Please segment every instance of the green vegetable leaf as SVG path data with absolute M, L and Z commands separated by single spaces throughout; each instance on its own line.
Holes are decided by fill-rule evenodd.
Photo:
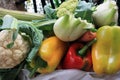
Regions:
M 12 48 L 14 44 L 14 42 L 16 39 L 19 31 L 19 27 L 15 28 L 17 29 L 11 29 L 13 32 L 12 39 L 13 41 L 7 45 L 7 48 Z
M 75 17 L 81 17 L 81 19 L 83 19 L 84 21 L 84 19 L 88 21 L 89 22 L 93 22 L 92 15 L 92 14 L 95 10 L 95 6 L 92 2 L 80 1 L 79 2 L 79 3 L 77 7 L 76 8 L 75 13 Z
M 56 21 L 56 19 L 44 19 L 40 20 L 33 20 L 33 23 L 32 24 L 37 28 L 43 31 L 44 36 L 47 37 L 55 35 L 54 34 L 53 30 L 53 26 Z
M 27 33 L 25 34 L 29 35 L 30 38 L 32 43 L 31 49 L 27 57 L 27 61 L 30 62 L 31 62 L 33 58 L 34 58 L 36 54 L 43 39 L 43 35 L 42 31 L 38 29 L 34 26 L 31 24 L 25 22 L 21 22 L 17 25 L 19 26 L 19 30 L 22 32 Z
M 18 33 L 19 30 L 18 25 L 18 20 L 15 18 L 9 15 L 5 15 L 3 18 L 3 23 L 1 27 L 0 28 L 1 29 L 8 29 L 12 31 L 13 31 L 12 40 L 13 40 L 9 45 L 8 43 L 7 48 L 11 48 L 14 44 L 15 39 L 16 40 Z
M 36 27 L 41 30 L 52 30 L 53 28 L 54 23 L 56 22 L 56 19 L 44 19 L 40 20 L 34 20 L 32 24 Z
M 5 15 L 2 20 L 3 20 L 3 23 L 1 27 L 0 28 L 3 29 L 11 29 L 16 30 L 17 28 L 17 22 L 18 22 L 16 18 L 15 18 L 10 15 Z
M 7 44 L 7 48 L 12 48 L 14 44 L 14 42 L 10 42 L 12 43 Z
M 57 18 L 56 13 L 56 9 L 52 9 L 52 8 L 50 4 L 46 5 L 45 4 L 44 11 L 45 9 L 46 18 L 51 19 L 56 19 Z

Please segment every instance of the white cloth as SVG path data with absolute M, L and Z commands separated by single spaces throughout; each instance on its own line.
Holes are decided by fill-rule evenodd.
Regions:
M 35 77 L 36 78 L 31 78 L 31 79 L 28 77 L 29 71 L 27 70 L 22 70 L 22 71 L 19 76 L 20 76 L 21 79 L 20 80 L 120 80 L 120 72 L 112 75 L 110 75 L 104 76 L 106 75 L 99 76 L 97 75 L 93 72 L 86 72 L 74 69 L 71 69 L 67 70 L 57 70 L 49 74 L 41 74 Z

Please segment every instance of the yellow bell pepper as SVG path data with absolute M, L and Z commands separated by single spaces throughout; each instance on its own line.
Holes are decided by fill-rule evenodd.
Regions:
M 47 67 L 43 68 L 38 68 L 38 70 L 37 71 L 41 73 L 49 73 L 55 70 L 58 65 L 60 62 L 63 56 L 67 49 L 67 47 L 66 43 L 62 41 L 55 36 L 51 37 L 50 37 L 44 40 L 41 45 L 39 50 L 38 54 L 43 60 L 47 62 Z
M 120 27 L 116 26 L 102 26 L 104 27 L 100 27 L 97 32 L 97 41 L 92 47 L 92 53 L 93 67 L 94 71 L 98 74 L 112 74 L 118 72 L 120 69 Z

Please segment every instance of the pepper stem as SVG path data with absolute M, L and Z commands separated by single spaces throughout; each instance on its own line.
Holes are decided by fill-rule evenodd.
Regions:
M 36 72 L 38 68 L 46 68 L 48 64 L 46 64 L 48 63 L 41 58 L 42 57 L 37 56 L 35 59 L 35 64 L 34 62 L 35 65 L 30 74 L 29 75 L 30 78 L 33 77 L 34 73 Z
M 85 54 L 87 50 L 92 44 L 96 42 L 96 38 L 94 39 L 87 44 L 81 49 L 78 51 L 78 55 L 83 56 L 85 56 Z

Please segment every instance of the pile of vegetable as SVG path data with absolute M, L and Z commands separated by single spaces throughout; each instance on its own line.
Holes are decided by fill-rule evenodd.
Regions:
M 118 8 L 116 2 L 112 0 L 106 0 L 102 3 L 98 5 L 95 4 L 97 3 L 83 1 L 79 0 L 66 0 L 66 1 L 58 4 L 54 10 L 49 4 L 44 7 L 45 13 L 45 15 L 33 14 L 32 12 L 31 14 L 26 12 L 25 13 L 17 11 L 8 10 L 2 9 L 0 7 L 0 36 L 1 34 L 0 43 L 0 80 L 17 80 L 19 74 L 22 69 L 26 69 L 30 71 L 29 78 L 35 77 L 36 73 L 43 74 L 50 73 L 56 70 L 63 69 L 76 69 L 81 70 L 87 72 L 94 72 L 97 74 L 108 74 L 106 75 L 117 73 L 120 69 L 119 65 L 120 63 L 118 59 L 120 55 L 120 48 L 119 50 L 120 44 L 119 45 L 120 37 L 120 28 L 118 25 Z M 70 4 L 72 5 L 67 5 Z M 26 15 L 21 15 L 24 14 Z

